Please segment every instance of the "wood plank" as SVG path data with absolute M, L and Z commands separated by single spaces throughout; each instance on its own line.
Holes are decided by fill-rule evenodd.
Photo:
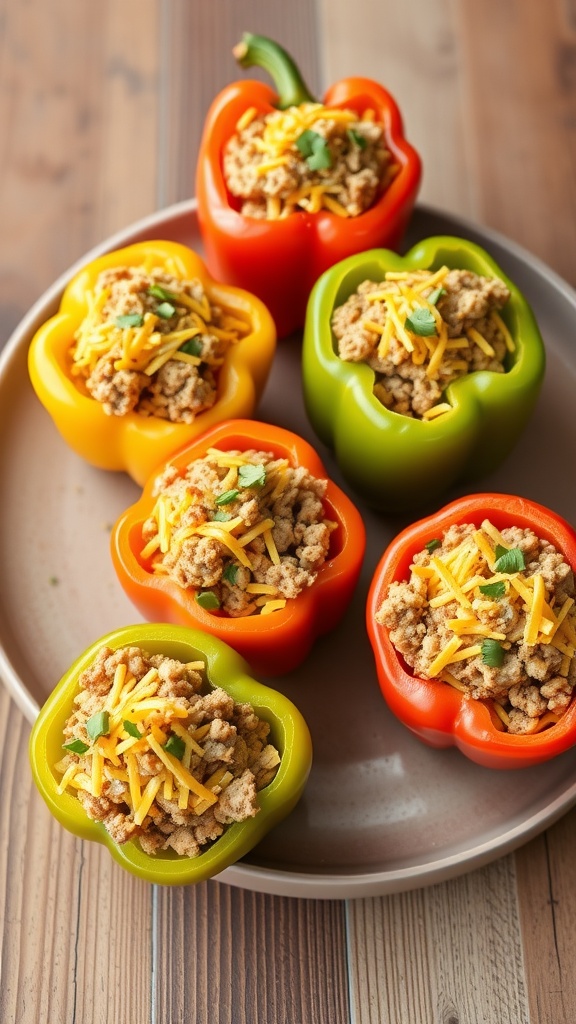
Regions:
M 212 881 L 192 888 L 157 889 L 158 976 L 171 979 L 159 989 L 155 1017 L 160 1021 L 182 1021 L 193 1013 L 195 1020 L 221 1024 L 271 1024 L 291 1021 L 306 1024 L 347 1024 L 348 1016 L 344 904 L 340 901 L 321 901 L 276 897 L 245 891 Z
M 576 28 L 573 17 L 573 4 L 529 4 L 517 0 L 493 5 L 472 5 L 463 0 L 456 6 L 463 64 L 465 71 L 466 130 L 461 143 L 471 155 L 479 219 L 526 246 L 573 284 L 576 280 L 576 185 L 573 160 L 576 152 L 576 83 L 574 75 L 574 56 L 576 52 Z
M 64 0 L 32 0 L 26 5 L 0 0 L 0 17 L 4 25 L 0 38 L 0 201 L 2 232 L 0 255 L 0 324 L 3 341 L 35 298 L 64 270 L 110 233 L 155 209 L 157 190 L 156 142 L 157 38 L 157 0 L 151 0 L 144 6 L 133 0 L 117 5 L 106 0 L 98 5 L 71 5 Z M 147 148 L 154 156 L 142 159 Z
M 481 1024 L 529 1024 L 529 1017 L 516 901 L 514 859 L 508 856 L 488 867 L 431 888 L 387 897 L 351 902 L 348 908 L 351 985 L 352 1020 L 366 1024 L 387 1024 L 399 1021 L 417 1021 L 425 1024 L 440 1021 L 450 1024 L 467 1021 Z
M 541 1024 L 572 1024 L 576 1005 L 576 976 L 574 970 L 574 923 L 576 919 L 576 871 L 573 852 L 576 848 L 576 812 L 572 811 L 545 833 L 517 852 L 516 856 L 522 932 L 526 964 L 539 964 L 539 970 L 527 970 L 527 983 L 533 1020 Z
M 463 69 L 452 13 L 454 6 L 447 2 L 427 4 L 419 0 L 405 0 L 402 4 L 388 5 L 384 13 L 380 0 L 362 0 L 361 4 L 350 3 L 345 0 L 319 0 L 321 25 L 322 61 L 325 71 L 326 86 L 344 77 L 362 75 L 377 80 L 392 93 L 402 111 L 406 136 L 422 157 L 424 169 L 420 200 L 458 214 L 477 215 L 478 207 L 471 156 L 465 144 L 465 125 L 467 113 L 462 95 Z

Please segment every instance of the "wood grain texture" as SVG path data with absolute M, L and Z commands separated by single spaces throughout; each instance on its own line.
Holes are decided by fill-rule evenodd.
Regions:
M 148 1020 L 150 1001 L 151 947 L 149 928 L 150 910 L 150 888 L 127 875 L 112 862 L 105 848 L 83 843 L 62 829 L 50 815 L 33 786 L 27 759 L 28 727 L 2 687 L 0 691 L 1 754 L 0 795 L 0 866 L 1 894 L 0 918 L 4 924 L 1 960 L 0 1021 L 30 1024 L 37 1021 L 72 1022 L 90 1021 Z M 126 963 L 130 963 L 131 986 L 124 984 Z
M 576 847 L 576 814 L 571 812 L 544 834 L 516 853 L 518 883 L 524 952 L 527 969 L 527 983 L 533 1019 L 540 1024 L 554 1024 L 573 1021 L 576 1007 L 576 974 L 574 970 L 574 936 L 576 916 L 576 870 L 574 854 Z
M 155 209 L 157 164 L 155 159 L 143 159 L 143 151 L 156 148 L 157 52 L 157 0 L 125 0 L 119 5 L 106 0 L 98 4 L 70 4 L 63 0 L 30 0 L 25 4 L 0 0 L 0 125 L 0 199 L 2 235 L 0 254 L 0 324 L 4 339 L 34 299 L 66 268 L 107 235 Z
M 386 1024 L 390 1022 L 417 1021 L 422 1024 L 527 1024 L 530 1020 L 526 994 L 521 942 L 516 905 L 514 860 L 510 857 L 501 859 L 488 867 L 438 886 L 385 898 L 352 902 L 348 909 L 351 979 L 352 1021 L 356 1024 Z
M 348 1012 L 344 904 L 339 901 L 309 901 L 263 895 L 211 882 L 190 889 L 157 890 L 158 973 L 162 977 L 170 976 L 171 984 L 158 990 L 157 1020 L 181 1024 L 191 1019 L 218 1024 L 293 1024 L 348 1024 Z
M 453 16 L 454 3 L 450 0 L 427 4 L 419 0 L 404 0 L 403 4 L 387 5 L 385 12 L 378 0 L 363 0 L 360 4 L 339 0 L 319 0 L 323 31 L 321 39 L 326 85 L 348 75 L 362 74 L 380 81 L 393 95 L 401 108 L 406 136 L 423 158 L 423 175 L 420 199 L 456 214 L 477 215 L 478 201 L 471 153 L 466 145 L 465 128 L 467 109 L 462 89 L 464 80 L 463 60 Z

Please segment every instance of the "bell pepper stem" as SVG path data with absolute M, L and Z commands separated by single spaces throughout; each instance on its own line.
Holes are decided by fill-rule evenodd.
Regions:
M 244 32 L 242 39 L 233 49 L 233 54 L 238 63 L 245 68 L 254 66 L 261 67 L 269 73 L 275 85 L 278 96 L 277 109 L 283 109 L 309 102 L 316 102 L 305 83 L 297 66 L 287 52 L 276 42 L 264 36 Z

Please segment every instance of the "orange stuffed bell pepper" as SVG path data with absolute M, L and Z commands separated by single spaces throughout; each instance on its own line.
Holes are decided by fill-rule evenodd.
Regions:
M 238 284 L 257 294 L 271 310 L 280 338 L 303 325 L 307 298 L 315 280 L 336 261 L 374 247 L 397 248 L 412 212 L 421 177 L 421 162 L 417 153 L 404 137 L 401 114 L 393 97 L 379 84 L 362 76 L 343 79 L 330 88 L 321 103 L 314 100 L 291 58 L 278 44 L 262 36 L 247 34 L 233 52 L 241 65 L 265 67 L 275 82 L 276 91 L 259 81 L 247 80 L 230 84 L 214 100 L 206 120 L 197 167 L 198 216 L 209 268 L 218 278 Z
M 502 769 L 526 767 L 545 762 L 576 745 L 576 587 L 576 532 L 565 520 L 547 508 L 520 496 L 487 493 L 463 497 L 404 529 L 389 545 L 374 573 L 367 603 L 367 625 L 382 693 L 392 712 L 425 743 L 438 748 L 455 746 L 470 759 L 486 767 Z
M 226 418 L 252 415 L 265 384 L 274 357 L 276 336 L 272 317 L 259 299 L 243 290 L 213 281 L 199 256 L 183 244 L 158 240 L 137 243 L 97 258 L 77 273 L 66 287 L 58 313 L 41 326 L 31 342 L 28 364 L 33 387 L 67 444 L 90 463 L 106 470 L 124 470 L 141 486 L 157 465 L 205 430 Z
M 328 477 L 318 455 L 304 439 L 282 428 L 259 422 L 238 420 L 220 424 L 175 455 L 164 468 L 147 482 L 141 498 L 120 517 L 112 530 L 111 547 L 116 574 L 128 597 L 146 618 L 197 627 L 224 640 L 247 660 L 254 671 L 270 676 L 288 673 L 304 660 L 317 636 L 332 630 L 344 614 L 358 579 L 365 548 L 365 531 L 361 516 L 350 500 Z

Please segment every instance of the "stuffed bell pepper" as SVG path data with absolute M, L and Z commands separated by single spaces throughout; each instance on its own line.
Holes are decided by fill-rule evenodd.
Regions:
M 352 488 L 374 507 L 391 513 L 426 507 L 456 483 L 473 480 L 493 471 L 514 447 L 537 401 L 545 370 L 545 348 L 532 311 L 521 293 L 483 248 L 459 238 L 445 236 L 425 239 L 401 257 L 388 250 L 374 250 L 349 258 L 327 271 L 317 282 L 308 305 L 303 348 L 303 385 L 307 414 L 320 439 L 333 448 L 342 473 Z
M 392 541 L 375 571 L 367 603 L 367 625 L 382 693 L 392 712 L 423 741 L 436 748 L 457 746 L 468 758 L 487 767 L 503 769 L 537 765 L 573 747 L 576 742 L 576 582 L 576 532 L 565 520 L 547 508 L 519 496 L 487 493 L 464 497 L 406 528 Z
M 199 882 L 218 873 L 250 851 L 269 830 L 290 812 L 302 794 L 311 765 L 311 741 L 307 726 L 298 710 L 287 698 L 252 679 L 247 665 L 237 654 L 214 637 L 184 627 L 153 624 L 123 627 L 93 643 L 66 673 L 41 710 L 30 738 L 30 758 L 35 781 L 50 810 L 65 828 L 79 836 L 105 844 L 116 861 L 133 874 L 152 882 L 179 885 Z
M 255 671 L 271 677 L 289 672 L 304 660 L 316 637 L 334 628 L 346 610 L 359 575 L 365 547 L 365 532 L 361 516 L 345 494 L 328 478 L 317 454 L 302 438 L 282 428 L 254 421 L 232 421 L 221 424 L 181 451 L 147 482 L 141 498 L 118 519 L 112 531 L 112 555 L 117 576 L 127 595 L 146 618 L 194 626 L 220 637 L 245 657 Z
M 168 241 L 146 241 L 100 256 L 77 273 L 66 287 L 58 313 L 41 326 L 33 338 L 29 353 L 29 371 L 34 389 L 68 445 L 91 464 L 108 470 L 124 470 L 141 486 L 157 464 L 212 425 L 231 416 L 251 416 L 265 384 L 275 351 L 275 330 L 271 316 L 259 299 L 239 289 L 212 281 L 200 257 L 184 245 Z
M 235 283 L 258 295 L 270 309 L 281 337 L 303 326 L 307 297 L 316 278 L 332 264 L 352 254 L 377 245 L 394 248 L 399 244 L 413 209 L 421 174 L 420 157 L 404 138 L 401 115 L 392 96 L 376 82 L 360 77 L 343 79 L 328 90 L 321 103 L 311 95 L 292 59 L 278 44 L 262 36 L 246 34 L 233 52 L 242 67 L 261 66 L 271 75 L 276 89 L 253 79 L 234 83 L 225 88 L 213 102 L 206 120 L 197 167 L 198 215 L 209 267 L 217 278 Z

